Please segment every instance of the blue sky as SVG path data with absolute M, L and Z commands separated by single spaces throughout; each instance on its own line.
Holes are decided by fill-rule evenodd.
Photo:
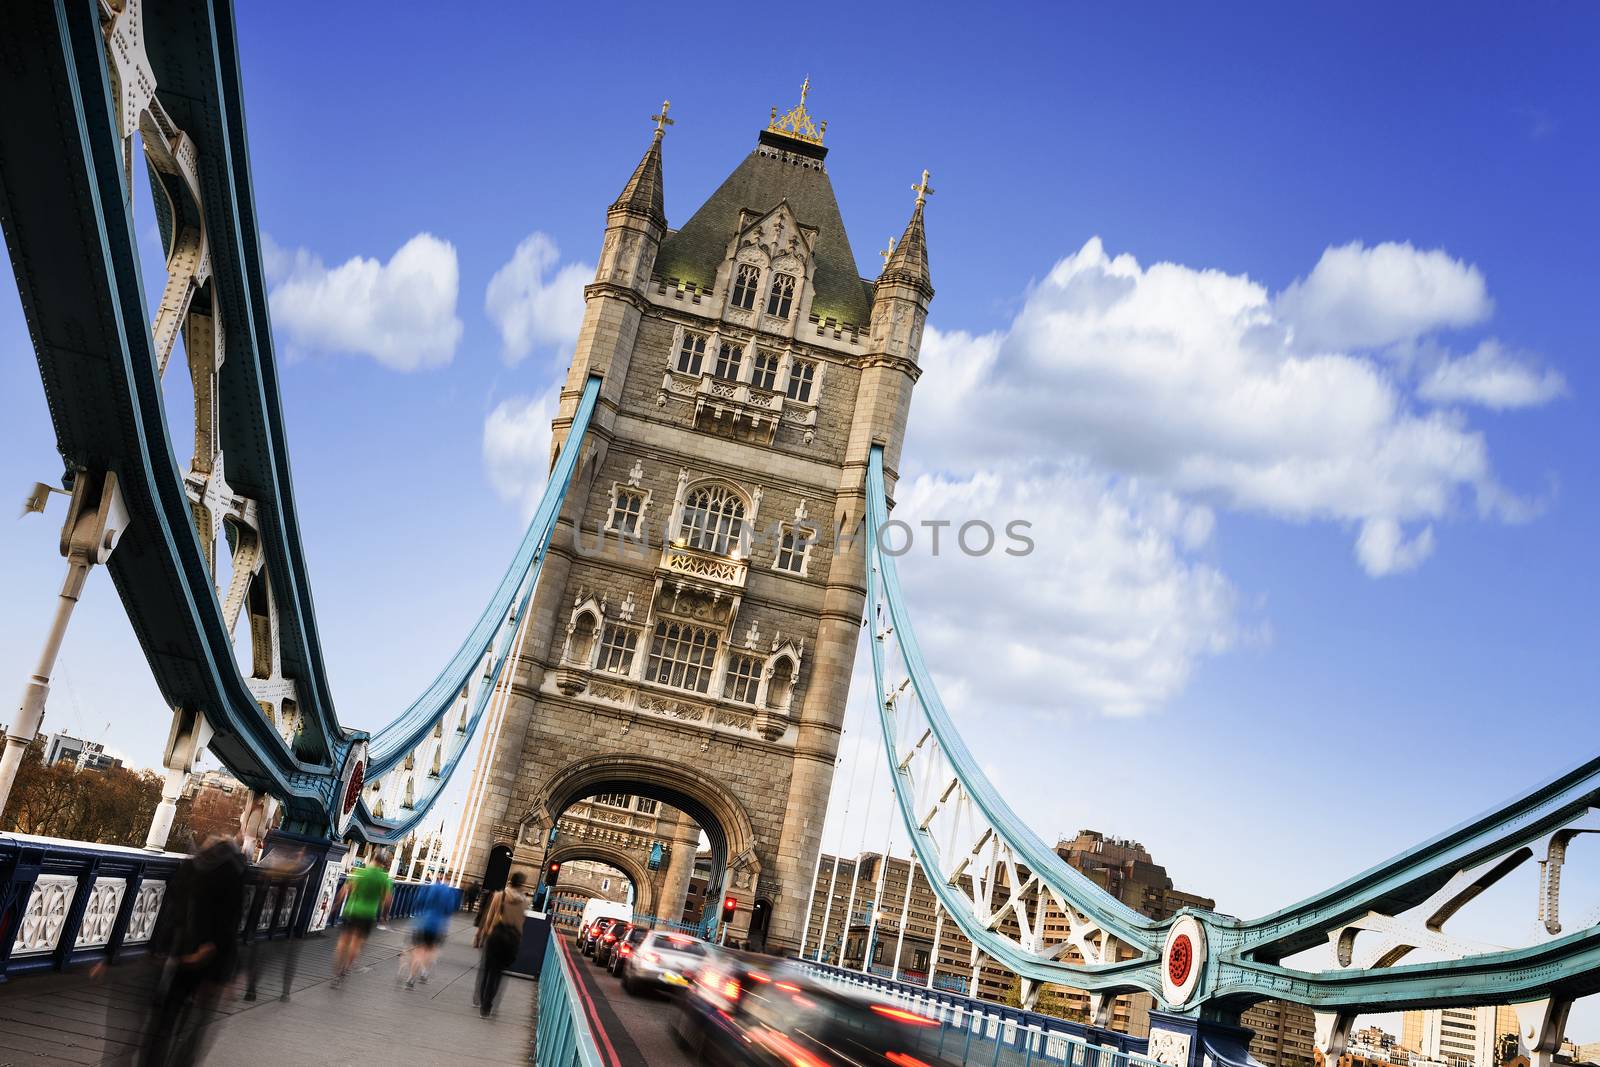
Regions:
M 1025 565 L 905 558 L 900 566 L 962 723 L 1015 805 L 1046 836 L 1090 825 L 1142 839 L 1184 888 L 1215 895 L 1224 910 L 1255 914 L 1320 888 L 1591 753 L 1599 665 L 1592 548 L 1599 523 L 1594 308 L 1597 16 L 1580 8 L 1344 6 L 1335 14 L 1267 4 L 1236 7 L 1050 5 L 974 15 L 972 8 L 806 5 L 765 26 L 759 10 L 701 5 L 692 17 L 579 5 L 498 10 L 491 22 L 442 21 L 435 7 L 391 5 L 379 21 L 340 7 L 242 8 L 240 38 L 259 215 L 276 247 L 274 307 L 294 468 L 321 625 L 344 721 L 376 726 L 426 682 L 480 606 L 519 530 L 541 455 L 542 400 L 563 369 L 575 291 L 598 250 L 604 211 L 644 148 L 661 98 L 673 100 L 665 160 L 668 221 L 679 225 L 748 150 L 771 105 L 788 108 L 809 73 L 813 114 L 828 121 L 829 168 L 862 271 L 904 223 L 919 170 L 933 171 L 927 231 L 937 294 L 903 473 L 902 518 L 982 508 L 1036 519 L 1039 554 Z M 99 734 L 139 763 L 157 761 L 167 722 L 106 579 L 95 575 L 70 637 L 47 725 Z M 59 468 L 15 291 L 0 286 L 0 482 L 18 493 Z M 59 578 L 54 516 L 0 524 L 0 671 L 22 684 Z M 993 655 L 962 655 L 952 635 L 976 624 Z M 500 315 L 486 311 L 486 289 L 504 268 Z M 404 245 L 410 274 L 383 272 Z M 947 413 L 973 428 L 935 434 Z

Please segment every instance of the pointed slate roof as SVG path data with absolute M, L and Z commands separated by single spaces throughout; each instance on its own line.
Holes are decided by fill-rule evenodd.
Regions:
M 611 207 L 611 211 L 623 210 L 652 219 L 665 229 L 662 165 L 662 131 L 658 129 L 649 148 L 635 169 L 620 195 Z
M 741 208 L 764 214 L 786 199 L 800 223 L 816 228 L 813 314 L 865 326 L 870 320 L 870 285 L 860 277 L 828 175 L 820 162 L 825 149 L 763 130 L 759 144 L 680 229 L 669 234 L 659 250 L 656 269 L 659 275 L 710 288 L 738 226 Z
M 923 216 L 923 202 L 919 199 L 905 230 L 886 263 L 880 281 L 889 280 L 904 281 L 932 292 L 931 277 L 928 261 Z

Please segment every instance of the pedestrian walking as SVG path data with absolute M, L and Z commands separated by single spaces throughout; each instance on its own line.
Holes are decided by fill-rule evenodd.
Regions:
M 203 849 L 185 861 L 172 880 L 160 929 L 152 941 L 152 949 L 167 956 L 137 1061 L 143 1067 L 172 1067 L 199 1063 L 204 1056 L 210 1022 L 215 1015 L 223 992 L 233 976 L 237 961 L 237 937 L 243 911 L 245 861 L 236 839 L 221 836 L 210 839 Z
M 302 846 L 284 845 L 275 848 L 264 857 L 258 868 L 261 876 L 259 892 L 265 892 L 269 885 L 289 885 L 307 876 L 315 860 Z M 280 953 L 282 968 L 282 986 L 279 1000 L 285 1002 L 289 1001 L 296 972 L 302 940 L 291 933 L 285 937 Z M 246 987 L 242 995 L 244 1001 L 255 1001 L 261 972 L 261 939 L 253 935 L 247 943 L 246 954 Z
M 407 988 L 414 988 L 418 981 L 426 983 L 442 942 L 448 931 L 452 914 L 459 908 L 459 892 L 452 887 L 435 879 L 419 889 L 413 921 L 412 945 L 406 956 L 403 971 Z
M 352 968 L 381 913 L 393 898 L 393 883 L 380 861 L 354 868 L 340 889 L 335 908 L 343 903 L 343 929 L 336 949 L 334 987 L 339 987 Z
M 475 1001 L 483 1017 L 487 1018 L 492 1012 L 504 972 L 516 959 L 520 946 L 523 922 L 528 904 L 524 874 L 519 871 L 511 874 L 508 886 L 492 896 L 484 907 L 482 921 L 474 943 L 483 945 Z

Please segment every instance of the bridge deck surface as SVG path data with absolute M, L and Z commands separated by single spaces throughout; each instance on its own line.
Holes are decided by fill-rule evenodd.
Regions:
M 289 1002 L 280 1002 L 284 942 L 264 944 L 258 1001 L 241 1000 L 242 982 L 223 999 L 215 1019 L 206 1062 L 271 1065 L 384 1063 L 473 1065 L 531 1063 L 536 983 L 507 975 L 494 1015 L 485 1021 L 472 1004 L 477 962 L 470 916 L 457 916 L 428 983 L 409 990 L 395 980 L 400 957 L 410 940 L 404 923 L 373 931 L 356 969 L 340 988 L 331 987 L 335 933 L 303 940 Z M 0 985 L 0 1066 L 128 1064 L 155 973 L 151 965 L 134 962 L 111 968 L 97 981 L 83 971 L 20 977 Z

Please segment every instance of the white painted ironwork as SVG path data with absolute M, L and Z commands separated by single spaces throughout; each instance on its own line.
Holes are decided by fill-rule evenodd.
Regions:
M 167 881 L 142 881 L 135 897 L 128 926 L 124 936 L 124 944 L 139 944 L 149 941 L 153 935 L 167 891 Z
M 308 931 L 312 932 L 321 931 L 327 927 L 333 902 L 343 870 L 339 865 L 330 863 L 325 868 L 315 907 L 308 925 Z
M 115 923 L 126 891 L 127 880 L 120 877 L 110 878 L 100 877 L 89 887 L 89 894 L 75 940 L 75 948 L 99 947 L 109 944 Z
M 45 873 L 37 877 L 18 927 L 12 951 L 13 958 L 50 953 L 58 947 L 69 912 L 78 889 L 79 880 L 76 876 Z

